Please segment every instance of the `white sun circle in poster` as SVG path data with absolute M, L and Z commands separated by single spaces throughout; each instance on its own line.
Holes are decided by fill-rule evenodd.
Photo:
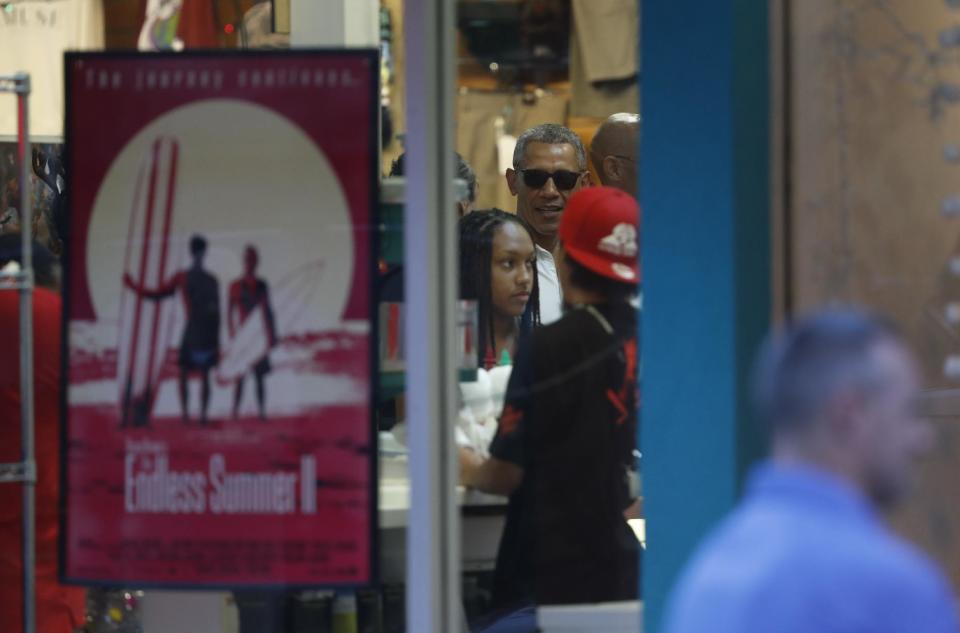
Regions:
M 122 375 L 139 380 L 157 374 L 161 356 L 175 354 L 187 326 L 182 289 L 171 290 L 171 283 L 196 265 L 189 246 L 196 235 L 208 244 L 199 266 L 217 280 L 220 315 L 220 362 L 214 373 L 222 388 L 214 390 L 210 413 L 216 415 L 229 412 L 233 380 L 243 375 L 267 340 L 262 323 L 257 331 L 244 331 L 238 309 L 231 312 L 229 287 L 243 276 L 250 249 L 257 253 L 254 275 L 267 284 L 277 338 L 289 340 L 352 327 L 341 321 L 353 278 L 354 248 L 351 215 L 336 173 L 318 146 L 293 123 L 268 109 L 246 101 L 219 99 L 187 104 L 156 119 L 136 135 L 113 160 L 94 202 L 87 243 L 86 264 L 100 345 L 117 348 L 117 382 L 87 400 L 116 400 Z M 316 384 L 302 371 L 292 371 L 275 389 L 272 410 L 343 393 L 348 384 Z M 165 372 L 155 406 L 156 415 L 180 415 L 175 381 Z M 169 294 L 142 302 L 138 313 L 131 281 L 143 292 Z M 274 347 L 270 357 L 298 355 L 296 344 Z M 163 350 L 163 355 L 145 353 L 148 348 Z M 297 359 L 286 358 L 288 367 Z

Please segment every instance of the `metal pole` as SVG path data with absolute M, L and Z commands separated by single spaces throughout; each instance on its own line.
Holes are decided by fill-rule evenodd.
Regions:
M 19 157 L 21 170 L 20 187 L 20 214 L 22 245 L 21 260 L 20 305 L 20 381 L 21 403 L 21 438 L 22 458 L 24 466 L 22 534 L 23 592 L 23 613 L 24 633 L 34 633 L 36 629 L 35 595 L 35 496 L 36 474 L 34 438 L 33 326 L 32 303 L 33 291 L 31 181 L 32 156 L 29 134 L 28 99 L 30 91 L 30 79 L 28 74 L 19 73 L 14 76 L 16 87 L 18 106 Z
M 407 539 L 407 630 L 419 633 L 454 633 L 463 629 L 459 574 L 459 512 L 456 501 L 457 465 L 453 434 L 457 398 L 456 323 L 458 261 L 453 173 L 454 25 L 455 3 L 450 0 L 405 0 L 404 16 L 407 68 L 407 94 L 417 96 L 407 104 L 407 186 L 404 222 L 406 349 L 417 351 L 407 355 L 407 399 L 411 500 Z

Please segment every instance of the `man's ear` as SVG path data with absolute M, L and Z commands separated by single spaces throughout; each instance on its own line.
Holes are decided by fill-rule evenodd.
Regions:
M 619 162 L 615 156 L 607 156 L 603 159 L 601 167 L 608 180 L 612 182 L 621 182 L 623 175 L 621 171 Z
M 591 173 L 588 171 L 583 174 L 581 188 L 586 188 L 594 186 L 593 179 Z
M 505 175 L 507 181 L 508 187 L 512 195 L 518 195 L 517 182 L 518 174 L 513 168 L 507 168 Z

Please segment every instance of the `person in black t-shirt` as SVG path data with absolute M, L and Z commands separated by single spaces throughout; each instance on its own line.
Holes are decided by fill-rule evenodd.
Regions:
M 638 598 L 639 545 L 622 514 L 631 504 L 627 473 L 632 464 L 638 405 L 636 313 L 630 302 L 636 293 L 639 276 L 637 236 L 639 209 L 633 197 L 612 188 L 596 187 L 581 191 L 571 197 L 559 228 L 558 271 L 567 307 L 561 320 L 535 330 L 518 352 L 496 436 L 490 448 L 491 459 L 481 460 L 466 448 L 460 452 L 461 478 L 466 485 L 510 497 L 494 580 L 494 603 L 503 609 L 531 604 L 590 603 Z
M 220 347 L 219 338 L 220 322 L 219 283 L 216 277 L 202 267 L 207 248 L 207 239 L 195 234 L 190 241 L 189 248 L 193 264 L 187 269 L 180 271 L 157 288 L 149 289 L 137 284 L 129 274 L 124 275 L 124 284 L 142 297 L 158 302 L 172 297 L 179 291 L 182 297 L 186 316 L 186 324 L 182 335 L 178 361 L 180 371 L 179 388 L 183 422 L 188 422 L 188 378 L 193 371 L 201 374 L 201 403 L 200 423 L 205 426 L 210 396 L 210 370 L 219 363 Z

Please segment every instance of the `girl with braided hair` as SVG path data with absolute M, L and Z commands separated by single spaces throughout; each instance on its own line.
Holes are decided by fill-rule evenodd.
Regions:
M 478 306 L 478 347 L 481 366 L 488 369 L 496 364 L 504 351 L 513 356 L 519 336 L 528 329 L 540 323 L 535 245 L 531 233 L 519 216 L 498 209 L 469 213 L 460 220 L 460 295 L 462 299 L 476 301 Z

